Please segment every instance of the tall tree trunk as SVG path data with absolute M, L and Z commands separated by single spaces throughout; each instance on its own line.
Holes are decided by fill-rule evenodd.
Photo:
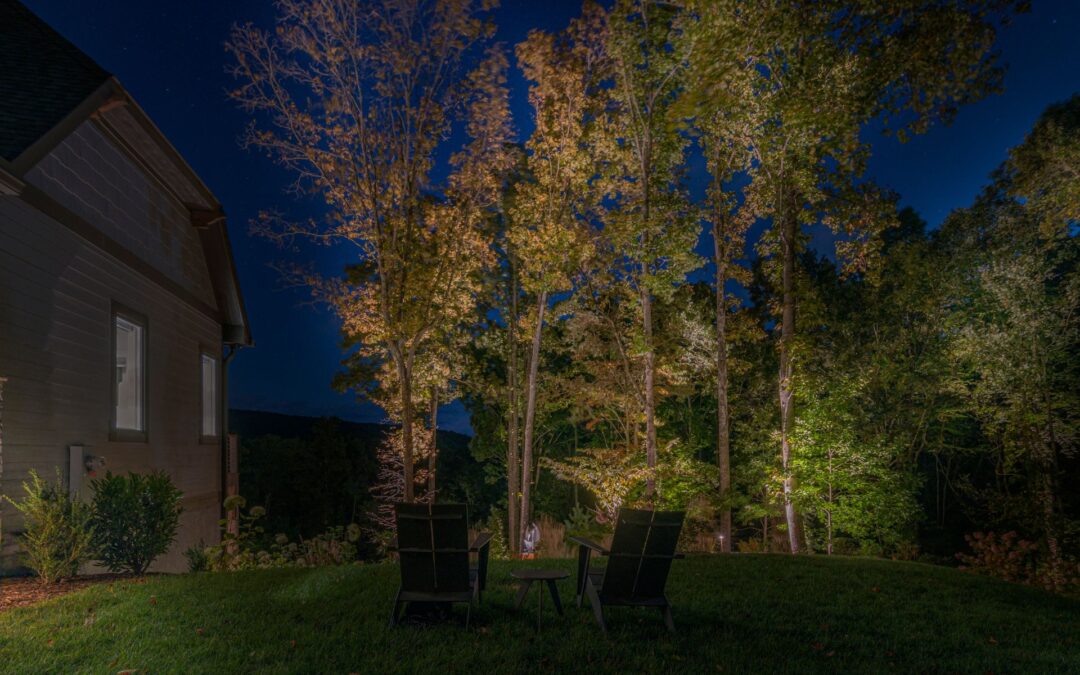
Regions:
M 406 362 L 405 355 L 399 346 L 395 352 L 398 365 L 400 401 L 402 412 L 404 502 L 408 503 L 415 502 L 414 492 L 413 418 L 414 414 L 411 385 L 411 370 Z
M 795 242 L 797 231 L 797 214 L 792 202 L 784 210 L 781 234 L 782 262 L 782 320 L 780 348 L 779 397 L 781 420 L 781 454 L 783 474 L 784 508 L 791 553 L 796 555 L 800 550 L 799 524 L 792 498 L 794 487 L 790 439 L 794 424 L 793 391 L 793 369 L 791 349 L 795 333 L 795 297 L 794 293 L 795 255 Z
M 520 396 L 519 387 L 516 330 L 518 318 L 518 291 L 516 270 L 512 254 L 508 255 L 510 270 L 510 315 L 508 323 L 508 336 L 509 350 L 507 380 L 509 417 L 508 424 L 507 477 L 508 502 L 507 507 L 507 534 L 512 555 L 519 553 L 521 541 L 519 519 L 521 492 L 520 486 L 521 471 L 519 449 L 519 410 Z
M 1051 587 L 1056 590 L 1063 586 L 1060 543 L 1056 525 L 1054 478 L 1050 467 L 1043 465 L 1040 469 L 1041 477 L 1039 491 L 1039 497 L 1042 509 L 1043 533 L 1047 549 L 1047 566 L 1046 577 Z
M 657 448 L 655 418 L 654 370 L 655 358 L 653 346 L 652 303 L 651 293 L 644 286 L 642 289 L 643 329 L 646 347 L 644 380 L 645 396 L 646 438 L 647 463 L 649 470 L 647 479 L 646 492 L 649 498 L 655 498 L 656 481 L 655 476 L 657 461 Z
M 726 340 L 726 327 L 727 307 L 725 287 L 727 263 L 727 256 L 722 254 L 720 218 L 716 218 L 713 226 L 714 244 L 714 261 L 716 268 L 716 357 L 717 379 L 717 454 L 716 459 L 719 471 L 721 508 L 720 519 L 721 552 L 730 553 L 732 544 L 732 517 L 730 505 L 730 447 L 728 393 L 728 370 Z
M 827 498 L 829 507 L 826 511 L 827 541 L 827 555 L 833 555 L 833 527 L 832 514 L 834 506 L 833 473 L 833 451 L 831 446 L 827 453 L 828 461 L 828 474 L 829 478 Z
M 519 539 L 523 546 L 524 537 L 532 518 L 531 500 L 533 448 L 538 371 L 543 322 L 546 308 L 547 292 L 542 290 L 537 300 L 537 317 L 532 342 L 526 386 L 526 404 L 522 467 L 522 501 Z
M 429 449 L 428 466 L 428 478 L 427 491 L 431 498 L 431 503 L 435 502 L 437 457 L 438 453 L 437 437 L 438 393 L 437 388 L 431 387 L 430 414 L 431 436 Z

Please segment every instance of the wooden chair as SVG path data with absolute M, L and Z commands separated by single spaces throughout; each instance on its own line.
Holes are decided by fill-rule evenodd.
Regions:
M 397 624 L 402 606 L 407 602 L 468 603 L 466 627 L 468 629 L 473 602 L 479 603 L 485 586 L 491 534 L 480 533 L 470 547 L 468 543 L 468 506 L 461 504 L 430 505 L 426 504 L 395 504 L 397 539 L 392 548 L 398 552 L 401 583 L 395 601 L 390 623 L 391 628 Z M 470 568 L 470 553 L 477 553 L 477 567 Z
M 607 632 L 603 610 L 604 605 L 621 605 L 654 607 L 659 610 L 669 631 L 675 632 L 670 604 L 664 593 L 672 561 L 683 556 L 675 551 L 685 516 L 685 512 L 664 512 L 629 509 L 620 509 L 610 551 L 587 539 L 579 537 L 569 537 L 579 545 L 578 566 L 577 605 L 581 607 L 583 595 L 588 597 L 596 619 L 602 631 Z M 590 569 L 589 562 L 593 552 L 609 558 L 606 568 Z

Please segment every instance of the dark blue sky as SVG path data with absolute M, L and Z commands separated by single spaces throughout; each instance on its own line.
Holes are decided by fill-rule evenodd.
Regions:
M 281 251 L 268 242 L 248 236 L 248 221 L 261 209 L 275 208 L 298 215 L 314 208 L 282 192 L 290 177 L 263 157 L 240 149 L 237 139 L 248 119 L 224 95 L 231 82 L 224 71 L 227 59 L 223 46 L 233 23 L 250 21 L 263 26 L 271 25 L 273 12 L 270 0 L 173 0 L 88 2 L 84 0 L 24 0 L 32 10 L 119 78 L 225 206 L 242 285 L 257 347 L 239 354 L 233 365 L 230 396 L 232 406 L 308 415 L 333 415 L 356 420 L 381 420 L 381 411 L 331 390 L 330 382 L 340 363 L 339 330 L 330 313 L 307 306 L 304 292 L 280 289 L 279 278 L 267 264 L 282 257 Z M 940 127 L 903 145 L 887 138 L 876 140 L 870 175 L 881 184 L 894 189 L 934 227 L 954 208 L 968 205 L 987 182 L 987 176 L 1021 139 L 1047 105 L 1080 91 L 1080 3 L 1075 0 L 1034 0 L 1033 12 L 1019 17 L 1001 33 L 999 44 L 1007 69 L 1005 92 L 962 110 L 952 127 Z M 530 28 L 561 29 L 580 8 L 579 0 L 505 0 L 497 15 L 499 30 L 496 39 L 511 46 L 522 40 Z M 522 131 L 529 131 L 526 84 L 516 71 L 511 78 L 514 114 Z M 440 426 L 468 432 L 468 418 L 460 405 L 450 405 L 440 413 Z M 332 272 L 346 259 L 331 249 L 314 249 L 321 268 Z

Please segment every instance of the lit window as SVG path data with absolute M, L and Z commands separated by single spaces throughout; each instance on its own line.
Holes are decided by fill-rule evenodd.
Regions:
M 113 365 L 114 374 L 113 395 L 114 410 L 112 427 L 114 434 L 124 440 L 134 440 L 145 439 L 146 429 L 146 321 L 126 312 L 113 311 L 113 340 L 114 344 Z
M 212 438 L 217 436 L 218 384 L 217 366 L 218 362 L 216 358 L 204 352 L 201 356 L 201 382 L 202 396 L 201 435 L 205 438 Z

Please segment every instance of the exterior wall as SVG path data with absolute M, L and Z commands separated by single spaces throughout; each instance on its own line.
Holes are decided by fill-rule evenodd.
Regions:
M 26 182 L 36 185 L 62 205 L 87 221 L 141 259 L 148 262 L 207 304 L 214 305 L 214 295 L 198 235 L 192 226 L 187 209 L 109 140 L 93 121 L 86 121 L 28 172 Z
M 165 470 L 185 496 L 180 534 L 172 550 L 154 565 L 160 571 L 184 571 L 183 550 L 199 541 L 217 541 L 220 500 L 220 444 L 200 441 L 200 349 L 221 353 L 221 320 L 181 298 L 18 197 L 0 196 L 0 378 L 7 378 L 4 391 L 1 493 L 17 497 L 30 468 L 51 479 L 57 466 L 67 475 L 68 445 L 85 444 L 88 453 L 104 457 L 112 472 Z M 214 307 L 214 299 L 198 238 L 182 207 L 144 175 L 91 126 L 86 125 L 27 175 L 27 182 L 37 185 L 62 205 Z M 110 442 L 112 367 L 111 341 L 113 301 L 147 316 L 147 403 L 148 442 Z M 9 503 L 0 504 L 0 572 L 13 570 L 13 534 L 22 526 Z

